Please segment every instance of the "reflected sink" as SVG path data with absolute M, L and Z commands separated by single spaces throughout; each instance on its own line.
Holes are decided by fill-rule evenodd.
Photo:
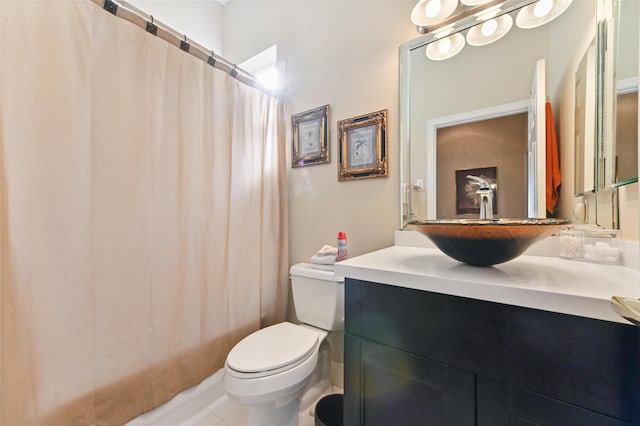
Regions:
M 549 236 L 568 226 L 568 221 L 560 219 L 453 219 L 449 220 L 438 220 L 410 221 L 403 230 L 416 230 L 429 237 L 440 250 L 450 257 L 467 264 L 477 266 L 487 266 L 503 263 L 518 257 L 536 240 Z

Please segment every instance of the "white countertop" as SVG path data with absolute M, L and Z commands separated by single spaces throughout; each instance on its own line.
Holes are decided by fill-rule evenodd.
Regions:
M 334 271 L 336 275 L 385 284 L 500 303 L 628 324 L 629 323 L 614 312 L 610 304 L 611 295 L 640 299 L 640 272 L 627 267 L 596 264 L 550 257 L 524 255 L 506 263 L 489 267 L 478 267 L 462 264 L 441 253 L 438 249 L 415 247 L 394 246 L 336 263 Z

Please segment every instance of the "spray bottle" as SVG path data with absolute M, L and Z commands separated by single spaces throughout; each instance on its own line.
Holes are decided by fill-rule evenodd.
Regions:
M 337 244 L 337 252 L 336 261 L 341 261 L 346 259 L 347 257 L 347 244 L 346 233 L 341 231 L 338 233 Z

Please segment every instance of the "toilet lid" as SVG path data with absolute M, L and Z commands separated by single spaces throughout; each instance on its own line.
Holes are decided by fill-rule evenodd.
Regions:
M 231 351 L 227 358 L 227 365 L 234 370 L 247 373 L 256 373 L 281 368 L 305 358 L 314 350 L 318 341 L 318 334 L 312 330 L 287 322 L 283 322 L 257 331 L 241 340 Z

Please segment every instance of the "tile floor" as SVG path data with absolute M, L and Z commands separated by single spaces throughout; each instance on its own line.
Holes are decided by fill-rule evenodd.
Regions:
M 224 395 L 222 395 L 198 413 L 180 423 L 179 426 L 244 426 L 246 417 L 246 408 Z M 307 409 L 299 414 L 299 426 L 314 426 L 314 414 L 312 410 L 315 406 L 315 402 L 311 404 L 311 409 Z M 332 393 L 342 393 L 342 390 L 334 387 L 318 398 L 318 400 L 324 395 Z

